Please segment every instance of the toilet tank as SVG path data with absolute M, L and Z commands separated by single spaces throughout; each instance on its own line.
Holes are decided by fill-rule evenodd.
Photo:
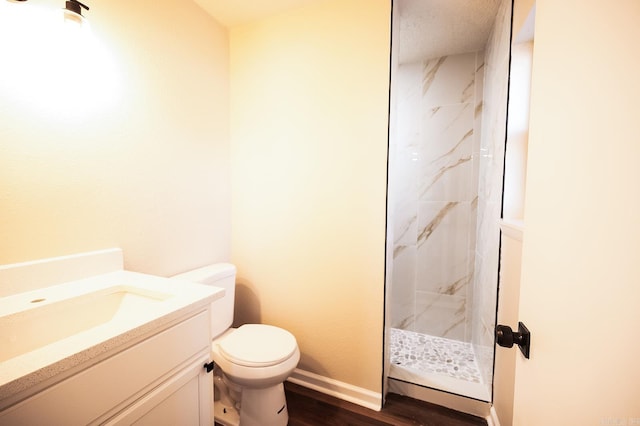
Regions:
M 212 302 L 212 316 L 211 320 L 212 332 L 212 338 L 219 336 L 231 327 L 233 321 L 235 296 L 235 286 L 236 268 L 233 264 L 225 263 L 217 263 L 176 275 L 171 278 L 175 278 L 212 286 L 220 287 L 225 289 L 225 294 L 222 298 Z

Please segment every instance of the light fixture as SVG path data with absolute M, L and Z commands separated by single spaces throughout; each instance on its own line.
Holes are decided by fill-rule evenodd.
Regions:
M 85 23 L 85 19 L 82 13 L 82 9 L 89 10 L 89 7 L 77 0 L 67 0 L 64 7 L 63 12 L 65 21 L 70 21 L 75 22 L 81 24 Z M 12 3 L 24 2 L 28 0 L 6 0 Z
M 77 0 L 67 0 L 63 12 L 65 21 L 71 21 L 82 25 L 86 21 L 82 14 L 82 8 L 89 11 L 89 7 Z

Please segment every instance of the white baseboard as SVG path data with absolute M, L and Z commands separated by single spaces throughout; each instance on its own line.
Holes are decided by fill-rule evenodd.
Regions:
M 490 426 L 500 426 L 500 422 L 496 411 L 494 406 L 491 406 L 489 415 L 486 417 L 487 425 Z
M 296 368 L 292 374 L 287 380 L 291 382 L 320 392 L 376 411 L 380 411 L 382 406 L 382 394 L 378 393 L 343 382 L 338 381 L 324 376 L 302 370 Z

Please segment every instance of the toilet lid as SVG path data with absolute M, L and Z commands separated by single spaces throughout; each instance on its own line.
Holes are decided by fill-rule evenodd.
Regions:
M 295 337 L 289 332 L 283 329 L 273 326 L 258 324 L 247 324 L 241 326 L 227 337 L 223 339 L 219 342 L 220 353 L 227 359 L 235 364 L 252 367 L 264 367 L 277 364 L 291 357 L 297 347 L 297 343 Z

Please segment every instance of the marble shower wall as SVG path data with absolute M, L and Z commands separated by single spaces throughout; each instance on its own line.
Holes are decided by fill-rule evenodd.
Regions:
M 476 234 L 480 140 L 483 103 L 483 52 L 473 52 L 427 60 L 423 62 L 399 65 L 396 76 L 397 89 L 397 124 L 391 147 L 390 187 L 393 224 L 393 254 L 391 296 L 391 327 L 470 342 L 473 330 L 471 308 L 473 297 Z
M 475 258 L 475 279 L 473 284 L 472 321 L 472 342 L 484 383 L 491 383 L 493 367 L 494 335 L 496 313 L 500 234 L 499 221 L 501 216 L 508 91 L 512 0 L 503 0 L 499 8 L 492 32 L 487 43 L 485 61 L 485 78 L 484 107 L 479 167 L 477 244 Z

